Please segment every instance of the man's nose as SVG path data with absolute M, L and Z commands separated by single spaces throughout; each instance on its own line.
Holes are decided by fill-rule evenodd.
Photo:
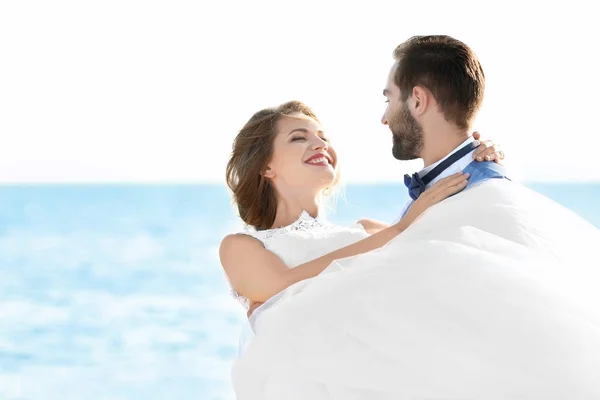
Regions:
M 388 120 L 387 122 L 386 114 L 384 113 L 381 119 L 381 123 L 385 125 L 388 125 Z

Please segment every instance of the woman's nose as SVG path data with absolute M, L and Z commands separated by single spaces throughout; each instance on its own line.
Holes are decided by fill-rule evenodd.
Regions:
M 328 147 L 328 145 L 327 141 L 321 138 L 316 138 L 313 142 L 313 150 L 325 149 L 325 151 Z

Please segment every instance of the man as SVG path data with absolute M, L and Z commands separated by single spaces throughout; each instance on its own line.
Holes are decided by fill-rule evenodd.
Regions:
M 400 352 L 416 351 L 426 357 L 435 353 L 431 348 L 442 346 L 436 360 L 426 364 L 432 384 L 440 387 L 430 393 L 422 383 L 415 383 L 414 392 L 424 396 L 432 393 L 471 398 L 508 398 L 520 399 L 544 397 L 589 399 L 600 398 L 600 311 L 600 269 L 595 249 L 600 242 L 598 230 L 576 215 L 546 198 L 510 180 L 504 168 L 495 162 L 473 162 L 474 139 L 470 134 L 471 124 L 482 104 L 485 82 L 483 70 L 473 51 L 466 44 L 448 36 L 416 36 L 399 45 L 394 52 L 394 61 L 384 91 L 389 103 L 381 120 L 393 133 L 393 156 L 399 160 L 424 159 L 424 169 L 404 178 L 410 198 L 401 215 L 424 190 L 439 180 L 460 171 L 471 173 L 467 189 L 430 209 L 391 245 L 404 255 L 399 264 L 411 259 L 411 251 L 421 274 L 411 283 L 408 278 L 401 286 L 414 290 L 410 300 L 416 305 L 400 306 L 396 316 L 436 321 L 439 336 L 424 327 L 421 333 L 424 340 L 398 346 Z M 431 308 L 417 306 L 432 297 L 440 297 Z M 454 249 L 437 251 L 440 243 L 459 245 Z M 406 390 L 418 379 L 403 381 Z
M 382 123 L 388 126 L 393 135 L 393 156 L 399 160 L 423 159 L 426 168 L 405 178 L 411 199 L 415 200 L 427 188 L 444 177 L 463 170 L 471 174 L 469 184 L 492 178 L 507 178 L 503 167 L 489 161 L 481 163 L 473 162 L 472 154 L 476 147 L 469 130 L 473 121 L 483 102 L 485 83 L 483 70 L 475 54 L 464 43 L 447 36 L 420 36 L 412 38 L 398 46 L 393 53 L 395 61 L 390 71 L 384 92 L 388 105 L 382 118 Z

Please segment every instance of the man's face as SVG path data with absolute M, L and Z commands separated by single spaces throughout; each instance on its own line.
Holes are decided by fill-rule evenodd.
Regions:
M 389 127 L 393 136 L 393 144 L 392 153 L 395 158 L 399 160 L 411 160 L 419 158 L 424 144 L 423 133 L 422 127 L 410 112 L 409 105 L 410 96 L 406 101 L 402 101 L 399 87 L 395 83 L 394 79 L 397 63 L 394 63 L 388 77 L 387 83 L 383 93 L 387 100 L 387 106 L 381 122 Z

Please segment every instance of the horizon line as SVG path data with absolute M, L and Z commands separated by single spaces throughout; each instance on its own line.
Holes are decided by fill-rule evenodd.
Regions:
M 17 186 L 64 186 L 68 185 L 79 186 L 115 186 L 119 185 L 156 186 L 194 186 L 198 185 L 227 187 L 226 183 L 222 181 L 210 180 L 155 181 L 147 180 L 100 180 L 96 181 L 92 180 L 87 181 L 71 180 L 56 180 L 54 181 L 0 181 L 0 187 Z M 536 180 L 519 180 L 515 182 L 526 185 L 529 184 L 600 184 L 600 178 L 596 180 L 590 180 L 584 179 L 578 180 L 570 179 L 546 180 L 542 179 Z M 354 181 L 342 182 L 338 186 L 359 185 L 405 185 L 401 180 L 379 180 L 375 181 L 359 180 L 352 180 Z

